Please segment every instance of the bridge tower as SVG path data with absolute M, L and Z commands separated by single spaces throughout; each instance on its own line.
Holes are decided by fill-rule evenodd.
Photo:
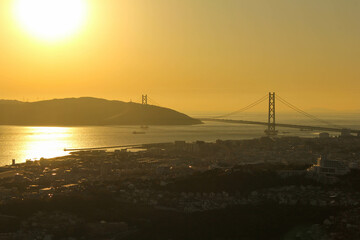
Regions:
M 268 115 L 268 129 L 265 130 L 265 133 L 269 136 L 273 136 L 277 135 L 275 120 L 275 92 L 271 93 L 270 91 L 269 94 L 269 98 Z
M 142 95 L 142 104 L 144 105 L 148 105 L 148 96 L 146 95 Z

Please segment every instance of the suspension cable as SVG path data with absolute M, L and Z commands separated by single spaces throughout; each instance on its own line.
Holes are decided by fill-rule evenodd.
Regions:
M 276 95 L 276 99 L 278 100 L 282 103 L 288 107 L 301 114 L 315 121 L 320 122 L 329 126 L 335 127 L 337 128 L 341 128 L 341 126 L 337 125 L 319 118 L 306 112 L 290 103 L 284 99 L 282 98 L 278 95 Z
M 238 113 L 243 112 L 252 108 L 256 106 L 261 103 L 267 99 L 268 95 L 266 95 L 261 98 L 245 107 L 242 108 L 230 113 L 214 117 L 212 118 L 222 118 L 230 116 Z
M 153 102 L 153 105 L 160 106 L 160 104 L 150 97 L 148 95 L 148 99 L 149 99 L 152 104 Z

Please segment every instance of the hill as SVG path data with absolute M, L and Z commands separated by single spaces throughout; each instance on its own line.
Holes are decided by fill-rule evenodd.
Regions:
M 200 120 L 194 119 L 184 114 L 171 109 L 150 105 L 144 105 L 130 102 L 128 103 L 120 101 L 112 101 L 103 99 L 87 97 L 73 98 L 57 99 L 34 102 L 25 102 L 5 100 L 0 100 L 0 125 L 13 125 L 36 126 L 70 126 L 93 125 L 182 125 L 201 124 Z

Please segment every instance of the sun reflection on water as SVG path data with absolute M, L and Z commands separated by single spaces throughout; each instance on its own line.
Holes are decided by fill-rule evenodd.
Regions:
M 62 127 L 28 127 L 28 135 L 26 135 L 25 143 L 22 150 L 24 155 L 23 158 L 33 160 L 38 159 L 42 157 L 47 158 L 58 157 L 56 156 L 66 155 L 66 152 L 63 151 L 66 146 L 71 140 L 73 134 L 70 128 Z

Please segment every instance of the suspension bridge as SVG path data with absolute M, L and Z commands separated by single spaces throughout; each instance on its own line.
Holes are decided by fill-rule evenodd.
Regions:
M 278 133 L 277 127 L 294 128 L 304 130 L 313 130 L 329 132 L 338 132 L 345 135 L 356 134 L 360 138 L 360 130 L 345 128 L 338 125 L 330 122 L 326 120 L 321 119 L 313 115 L 308 113 L 292 104 L 283 98 L 275 94 L 275 92 L 269 92 L 269 94 L 264 96 L 256 101 L 242 108 L 230 113 L 210 118 L 202 118 L 198 120 L 204 121 L 208 121 L 228 123 L 235 124 L 245 124 L 262 125 L 267 127 L 265 133 L 269 136 L 276 136 Z M 322 126 L 299 125 L 295 124 L 277 123 L 276 120 L 276 100 L 283 104 L 289 108 L 310 119 L 317 122 L 322 124 Z M 268 99 L 268 122 L 241 120 L 228 119 L 228 117 L 244 112 L 262 103 Z M 108 146 L 104 147 L 82 148 L 72 148 L 64 149 L 64 151 L 98 150 L 103 149 L 116 148 L 143 147 L 148 144 L 136 144 L 134 145 Z M 151 98 L 147 95 L 142 95 L 141 100 L 142 105 L 148 105 L 149 103 L 153 105 L 160 106 L 160 104 Z
M 278 134 L 278 127 L 290 128 L 294 128 L 302 130 L 318 131 L 331 132 L 337 132 L 346 135 L 352 134 L 356 134 L 360 137 L 360 130 L 355 129 L 351 129 L 337 125 L 326 120 L 321 119 L 313 115 L 308 113 L 292 104 L 274 92 L 269 92 L 269 93 L 252 103 L 233 112 L 226 114 L 209 118 L 202 118 L 198 120 L 204 121 L 221 122 L 225 123 L 240 124 L 245 124 L 262 125 L 267 127 L 265 133 L 269 136 L 274 136 Z M 301 125 L 297 124 L 277 123 L 276 120 L 276 103 L 277 101 L 289 108 L 302 115 L 320 124 L 322 126 Z M 239 120 L 229 119 L 228 117 L 241 113 L 253 108 L 258 105 L 268 100 L 268 121 L 266 122 L 245 120 Z M 152 99 L 147 95 L 142 95 L 142 104 L 148 105 L 148 101 L 155 105 L 160 105 L 156 101 Z
M 353 133 L 360 136 L 360 130 L 351 129 L 342 127 L 325 120 L 319 118 L 313 115 L 306 112 L 290 103 L 283 98 L 275 94 L 275 92 L 269 92 L 269 94 L 264 96 L 256 101 L 252 103 L 247 106 L 230 113 L 224 115 L 218 116 L 211 118 L 203 118 L 199 120 L 206 121 L 211 121 L 228 123 L 239 124 L 249 124 L 262 125 L 267 126 L 265 133 L 269 136 L 274 136 L 278 134 L 277 127 L 294 128 L 305 130 L 314 130 L 330 132 L 339 132 L 346 135 Z M 280 123 L 276 123 L 276 107 L 275 102 L 278 101 L 286 106 L 291 109 L 310 119 L 322 124 L 324 126 L 315 126 L 303 125 Z M 244 112 L 258 105 L 268 99 L 268 121 L 266 122 L 228 119 L 228 117 L 239 113 Z

